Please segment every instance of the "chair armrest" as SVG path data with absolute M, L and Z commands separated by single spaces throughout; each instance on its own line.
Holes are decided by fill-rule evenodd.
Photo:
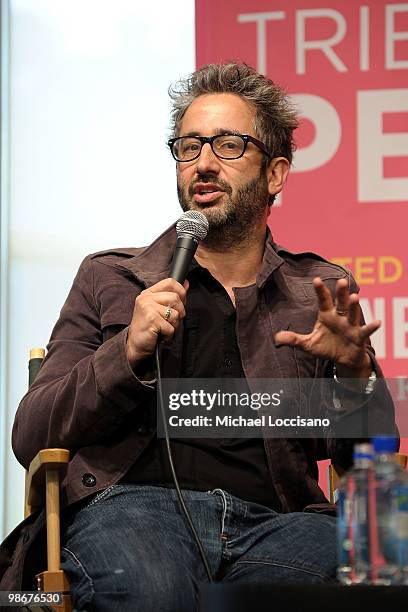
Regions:
M 26 517 L 36 510 L 44 506 L 45 502 L 46 471 L 52 470 L 60 472 L 60 480 L 64 474 L 70 459 L 70 454 L 68 450 L 55 448 L 57 449 L 42 449 L 31 462 L 26 476 L 25 489 L 25 509 L 24 513 Z
M 395 459 L 398 464 L 403 468 L 405 469 L 407 466 L 408 456 L 404 454 L 400 453 L 396 453 L 395 455 Z
M 329 500 L 331 504 L 335 504 L 337 500 L 337 490 L 339 486 L 341 476 L 345 473 L 344 469 L 337 465 L 332 463 L 328 467 L 328 474 L 329 496 Z

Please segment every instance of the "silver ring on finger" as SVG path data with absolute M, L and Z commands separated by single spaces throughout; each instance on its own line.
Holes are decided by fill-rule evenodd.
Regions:
M 172 311 L 171 307 L 169 306 L 167 306 L 164 317 L 164 318 L 167 322 L 170 318 Z

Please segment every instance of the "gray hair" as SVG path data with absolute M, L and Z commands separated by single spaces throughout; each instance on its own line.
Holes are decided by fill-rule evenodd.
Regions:
M 260 74 L 253 68 L 243 63 L 226 63 L 224 64 L 209 64 L 197 70 L 187 78 L 179 81 L 173 86 L 169 88 L 169 94 L 172 100 L 172 127 L 173 137 L 177 137 L 180 132 L 181 122 L 189 106 L 195 99 L 204 94 L 221 93 L 229 93 L 237 95 L 253 107 L 256 113 L 254 123 L 254 128 L 257 136 L 266 146 L 272 157 L 284 156 L 291 162 L 295 145 L 293 138 L 293 132 L 298 125 L 298 114 L 287 93 L 270 79 Z

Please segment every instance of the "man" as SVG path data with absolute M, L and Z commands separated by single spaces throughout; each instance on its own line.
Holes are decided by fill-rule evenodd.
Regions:
M 42 370 L 19 407 L 12 437 L 16 456 L 25 468 L 41 447 L 67 447 L 73 453 L 61 494 L 66 507 L 62 554 L 63 566 L 70 578 L 76 610 L 134 610 L 187 611 L 196 609 L 199 584 L 208 578 L 175 493 L 163 442 L 155 436 L 156 371 L 153 356 L 159 338 L 163 339 L 162 376 L 206 378 L 303 378 L 336 377 L 341 412 L 369 410 L 393 413 L 391 400 L 378 380 L 381 374 L 368 341 L 380 322 L 363 325 L 355 284 L 345 270 L 311 254 L 294 255 L 274 244 L 267 226 L 270 205 L 285 183 L 292 157 L 296 113 L 280 88 L 244 64 L 209 65 L 197 71 L 173 93 L 174 138 L 169 143 L 177 164 L 178 195 L 183 210 L 199 210 L 209 219 L 209 235 L 200 245 L 184 286 L 168 278 L 176 238 L 173 226 L 146 249 L 105 251 L 85 258 L 52 335 Z M 302 511 L 308 506 L 328 501 L 318 486 L 316 460 L 330 456 L 345 467 L 350 464 L 351 440 L 254 439 L 172 440 L 174 462 L 187 505 L 202 542 L 213 579 L 232 583 L 323 582 L 336 577 L 335 518 Z M 350 379 L 346 388 L 340 380 Z

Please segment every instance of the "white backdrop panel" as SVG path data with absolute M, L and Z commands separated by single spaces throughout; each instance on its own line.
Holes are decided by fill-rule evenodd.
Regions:
M 6 534 L 22 518 L 23 498 L 23 471 L 12 455 L 9 440 L 14 413 L 27 385 L 27 357 L 29 347 L 45 345 L 81 259 L 90 252 L 118 246 L 139 246 L 148 243 L 180 215 L 176 194 L 174 163 L 165 143 L 169 133 L 169 105 L 167 90 L 170 83 L 194 70 L 194 0 L 177 0 L 148 3 L 123 0 L 11 0 L 11 75 L 10 222 L 9 237 L 10 255 L 9 326 L 10 332 L 8 350 L 9 369 L 6 444 L 6 477 L 3 485 Z

